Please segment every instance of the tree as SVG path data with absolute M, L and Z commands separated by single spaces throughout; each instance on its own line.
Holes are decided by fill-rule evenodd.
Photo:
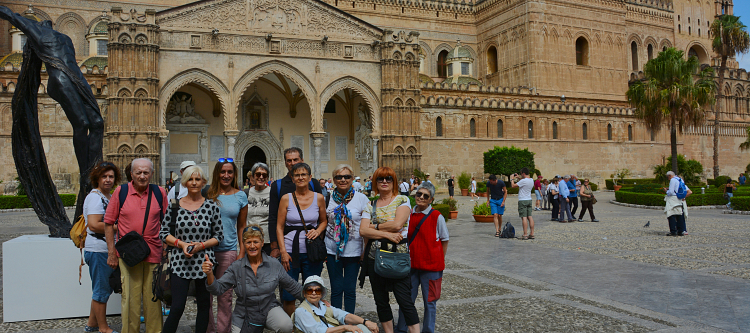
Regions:
M 703 173 L 703 167 L 701 163 L 693 159 L 687 160 L 683 154 L 677 155 L 678 171 L 676 174 L 680 175 L 687 185 L 692 185 L 699 184 Z M 661 183 L 667 184 L 668 180 L 666 176 L 667 171 L 671 170 L 671 166 L 673 159 L 671 155 L 666 158 L 666 163 L 662 165 L 655 165 L 653 168 L 654 176 L 657 181 Z
M 728 58 L 733 57 L 737 54 L 747 52 L 750 48 L 750 36 L 745 30 L 746 26 L 740 21 L 740 17 L 731 15 L 722 15 L 712 23 L 710 28 L 711 34 L 714 38 L 712 44 L 712 49 L 721 59 L 718 75 L 718 94 L 717 99 L 719 102 L 716 106 L 716 110 L 714 118 L 713 149 L 713 166 L 714 178 L 719 177 L 719 166 L 718 161 L 719 147 L 719 116 L 723 99 L 723 90 L 724 74 L 727 68 L 727 62 Z
M 631 84 L 626 94 L 631 105 L 636 109 L 635 115 L 644 121 L 648 129 L 657 133 L 665 122 L 669 126 L 672 162 L 672 171 L 678 173 L 677 156 L 677 131 L 681 131 L 688 126 L 696 126 L 702 124 L 705 118 L 705 108 L 714 102 L 716 86 L 713 80 L 713 69 L 709 67 L 701 69 L 697 57 L 691 57 L 685 61 L 684 52 L 672 48 L 668 48 L 646 64 L 644 68 L 644 78 Z
M 740 147 L 742 151 L 744 151 L 750 149 L 750 128 L 749 126 L 746 130 L 747 134 L 747 137 L 745 141 L 741 143 L 739 147 Z
M 509 176 L 520 171 L 521 168 L 525 167 L 531 170 L 535 170 L 534 153 L 528 150 L 528 148 L 523 149 L 517 148 L 513 146 L 509 147 L 500 147 L 496 146 L 492 149 L 484 153 L 484 173 Z

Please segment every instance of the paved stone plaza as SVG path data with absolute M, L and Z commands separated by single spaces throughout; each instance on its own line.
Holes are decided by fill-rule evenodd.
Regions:
M 438 303 L 437 330 L 442 333 L 461 332 L 750 332 L 750 222 L 748 216 L 722 214 L 722 210 L 692 210 L 687 221 L 689 237 L 664 237 L 668 230 L 662 211 L 622 207 L 608 203 L 615 197 L 611 192 L 600 192 L 595 210 L 600 223 L 589 222 L 566 224 L 551 222 L 549 211 L 533 212 L 537 223 L 535 240 L 510 240 L 494 238 L 493 226 L 474 222 L 470 214 L 472 204 L 466 196 L 458 198 L 461 205 L 459 219 L 448 221 L 451 237 L 441 299 Z M 6 241 L 20 235 L 45 233 L 46 228 L 37 221 L 33 212 L 0 213 L 0 240 Z M 0 332 L 80 332 L 87 319 L 70 319 L 0 324 Z M 359 290 L 357 313 L 370 320 L 378 319 L 368 285 Z M 515 227 L 518 237 L 522 232 L 516 208 L 517 196 L 510 196 L 505 215 Z M 182 321 L 182 331 L 189 332 L 194 328 L 195 306 L 191 304 Z M 119 330 L 119 315 L 108 318 L 112 327 Z M 651 221 L 651 228 L 642 228 L 647 221 Z

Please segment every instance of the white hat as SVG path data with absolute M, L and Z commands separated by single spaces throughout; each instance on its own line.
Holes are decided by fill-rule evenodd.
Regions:
M 316 275 L 313 275 L 308 277 L 305 281 L 303 285 L 303 291 L 307 289 L 309 285 L 313 284 L 314 283 L 320 285 L 322 289 L 322 293 L 321 298 L 325 297 L 327 293 L 327 289 L 324 283 L 324 281 L 320 276 Z
M 193 161 L 183 161 L 180 165 L 180 170 L 183 170 L 191 166 L 193 166 L 197 164 Z
M 358 180 L 362 179 L 358 176 L 354 178 L 356 179 L 354 180 Z

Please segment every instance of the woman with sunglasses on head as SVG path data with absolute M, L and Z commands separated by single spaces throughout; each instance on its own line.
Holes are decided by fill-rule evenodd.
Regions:
M 177 200 L 176 205 L 170 204 L 161 224 L 160 237 L 165 244 L 172 247 L 169 255 L 170 265 L 172 271 L 169 277 L 172 295 L 172 303 L 169 315 L 164 323 L 162 332 L 169 333 L 176 332 L 181 317 L 184 311 L 190 282 L 195 281 L 196 301 L 197 305 L 196 332 L 206 332 L 209 325 L 209 313 L 211 309 L 210 296 L 206 289 L 205 282 L 207 276 L 201 269 L 201 258 L 208 258 L 215 263 L 216 259 L 214 248 L 221 243 L 224 237 L 223 232 L 220 209 L 215 201 L 204 198 L 201 193 L 207 181 L 203 169 L 198 166 L 189 166 L 183 173 L 181 183 L 188 191 L 187 196 Z
M 248 202 L 248 224 L 258 224 L 266 235 L 268 232 L 269 202 L 270 198 L 270 188 L 267 184 L 270 173 L 268 165 L 261 162 L 256 162 L 246 176 L 251 180 L 254 185 L 249 188 L 247 192 Z M 265 253 L 270 255 L 271 251 L 270 240 L 267 236 L 264 240 L 263 249 Z
M 369 277 L 379 319 L 385 333 L 394 333 L 393 314 L 389 302 L 389 291 L 392 291 L 402 313 L 410 333 L 419 333 L 419 317 L 411 296 L 411 281 L 408 276 L 401 279 L 391 279 L 378 275 L 374 270 L 374 259 L 378 250 L 383 249 L 400 253 L 409 253 L 407 242 L 408 225 L 411 207 L 408 197 L 398 194 L 398 181 L 394 170 L 388 167 L 380 167 L 373 174 L 374 183 L 373 190 L 380 198 L 367 205 L 370 213 L 370 221 L 362 220 L 360 233 L 363 238 L 370 240 L 365 248 L 366 253 L 362 268 Z M 359 280 L 361 286 L 364 280 Z
M 214 167 L 211 184 L 207 192 L 207 198 L 215 202 L 219 206 L 224 238 L 214 250 L 216 258 L 216 275 L 219 279 L 231 264 L 239 258 L 243 258 L 244 248 L 238 238 L 238 233 L 244 230 L 246 223 L 248 211 L 248 197 L 239 187 L 238 169 L 232 158 L 220 158 Z M 217 297 L 217 315 L 214 319 L 213 308 L 213 296 L 209 296 L 211 307 L 209 315 L 209 327 L 207 332 L 212 333 L 216 332 L 227 333 L 231 330 L 231 307 L 232 301 L 231 290 Z
M 303 281 L 313 275 L 320 275 L 323 268 L 323 262 L 313 262 L 308 259 L 306 243 L 307 239 L 313 240 L 325 232 L 327 223 L 324 197 L 318 193 L 310 190 L 310 182 L 312 178 L 310 166 L 305 163 L 297 163 L 291 167 L 291 175 L 296 188 L 294 192 L 283 195 L 279 202 L 276 233 L 277 239 L 285 241 L 279 242 L 280 260 L 289 275 L 297 282 L 301 273 Z M 286 313 L 291 316 L 295 309 L 295 297 L 284 291 L 282 295 L 283 306 Z
M 326 211 L 328 216 L 328 224 L 325 241 L 328 255 L 327 266 L 331 283 L 331 305 L 336 308 L 343 308 L 349 313 L 354 313 L 356 305 L 356 285 L 364 243 L 359 231 L 362 220 L 369 223 L 370 215 L 368 208 L 368 199 L 365 195 L 354 190 L 352 185 L 354 177 L 352 167 L 346 164 L 339 164 L 332 173 L 335 188 L 332 190 Z
M 274 293 L 279 286 L 299 300 L 304 300 L 302 293 L 302 285 L 289 276 L 279 261 L 270 257 L 262 251 L 265 235 L 257 224 L 251 224 L 242 236 L 245 255 L 230 265 L 222 277 L 217 279 L 213 273 L 213 263 L 207 258 L 203 259 L 202 270 L 207 276 L 206 285 L 209 292 L 215 295 L 220 295 L 233 289 L 237 299 L 231 322 L 231 333 L 239 333 L 245 323 L 256 328 L 256 332 L 263 332 L 263 327 L 276 332 L 292 333 L 293 328 L 292 321 L 282 308 Z
M 108 300 L 113 291 L 109 284 L 109 277 L 114 270 L 107 263 L 108 249 L 104 234 L 105 230 L 104 215 L 110 200 L 112 188 L 120 182 L 120 170 L 113 164 L 109 162 L 103 162 L 94 168 L 90 174 L 90 181 L 93 188 L 90 193 L 86 196 L 83 207 L 83 215 L 87 225 L 87 234 L 84 247 L 84 259 L 89 268 L 90 277 L 92 282 L 92 298 L 90 315 L 84 331 L 89 332 L 100 332 L 105 333 L 116 332 L 109 327 L 106 320 L 106 308 Z

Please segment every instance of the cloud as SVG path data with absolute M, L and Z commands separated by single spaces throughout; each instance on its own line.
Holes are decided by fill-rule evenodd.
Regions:
M 739 63 L 739 67 L 744 69 L 746 70 L 750 70 L 750 54 L 743 54 L 745 55 L 740 55 L 736 57 Z

